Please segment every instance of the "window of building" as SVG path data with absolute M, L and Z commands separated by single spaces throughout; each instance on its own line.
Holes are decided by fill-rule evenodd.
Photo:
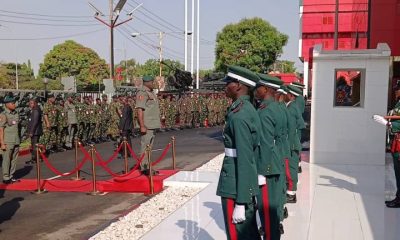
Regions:
M 323 16 L 323 24 L 326 25 L 332 25 L 333 23 L 333 17 L 329 16 Z
M 335 72 L 335 80 L 334 107 L 364 107 L 365 75 L 365 69 L 337 69 Z

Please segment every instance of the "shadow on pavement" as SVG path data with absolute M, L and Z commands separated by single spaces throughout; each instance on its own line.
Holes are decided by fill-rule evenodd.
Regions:
M 198 223 L 194 221 L 190 220 L 177 220 L 179 221 L 175 224 L 185 230 L 181 239 L 184 240 L 193 240 L 197 239 L 206 240 L 211 240 L 215 239 L 204 229 L 198 227 Z
M 218 218 L 218 217 L 222 212 L 222 207 L 220 203 L 212 202 L 206 202 L 205 201 L 204 206 L 211 209 L 210 216 L 216 223 L 221 230 L 225 231 L 225 226 L 223 221 L 217 221 L 222 217 Z
M 11 219 L 15 214 L 20 207 L 20 201 L 22 201 L 25 199 L 21 197 L 17 197 L 10 200 L 0 205 L 0 225 L 6 221 L 11 220 Z

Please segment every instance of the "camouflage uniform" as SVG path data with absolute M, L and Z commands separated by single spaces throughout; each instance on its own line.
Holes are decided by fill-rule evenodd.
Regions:
M 56 107 L 59 114 L 58 117 L 58 127 L 57 142 L 57 146 L 58 148 L 62 148 L 65 144 L 66 137 L 68 133 L 68 119 L 67 112 L 63 105 L 65 104 L 57 104 Z
M 102 102 L 100 105 L 101 112 L 100 129 L 99 127 L 100 134 L 99 134 L 101 139 L 105 140 L 107 137 L 107 130 L 109 126 L 110 120 L 110 103 L 109 105 L 106 101 L 102 101 Z
M 107 133 L 114 139 L 119 137 L 119 134 L 118 125 L 121 117 L 120 104 L 119 102 L 113 101 L 110 105 L 110 120 L 109 127 Z
M 45 117 L 44 116 L 47 116 L 50 127 L 48 128 L 47 128 L 45 120 L 43 119 L 43 128 L 44 130 L 43 134 L 43 138 L 41 138 L 41 143 L 46 146 L 47 151 L 48 150 L 56 146 L 58 128 L 57 125 L 58 117 L 58 113 L 57 109 L 53 103 L 48 102 L 44 104 L 43 110 L 43 118 Z
M 166 125 L 165 120 L 166 122 L 166 103 L 168 101 L 161 96 L 159 98 L 160 117 L 161 129 L 165 129 Z
M 87 101 L 86 110 L 86 138 L 89 143 L 94 143 L 91 141 L 95 140 L 94 137 L 95 135 L 96 121 L 98 114 L 96 111 L 95 105 L 89 100 Z

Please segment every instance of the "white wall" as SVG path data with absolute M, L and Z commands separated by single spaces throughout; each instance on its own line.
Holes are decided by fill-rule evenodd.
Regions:
M 313 54 L 313 70 L 311 124 L 310 163 L 317 163 L 367 164 L 384 164 L 385 158 L 385 127 L 376 123 L 372 119 L 372 114 L 378 114 L 385 115 L 387 110 L 387 100 L 389 76 L 389 66 L 390 50 L 387 44 L 378 44 L 377 49 L 344 51 L 323 51 L 321 45 L 315 46 Z M 334 107 L 335 69 L 343 69 L 350 68 L 365 69 L 365 95 L 363 107 Z

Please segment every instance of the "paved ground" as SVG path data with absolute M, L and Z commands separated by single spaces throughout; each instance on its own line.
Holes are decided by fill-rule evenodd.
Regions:
M 33 195 L 29 192 L 7 191 L 0 190 L 0 239 L 4 240 L 35 239 L 85 239 L 103 227 L 115 218 L 148 198 L 140 194 L 130 194 L 112 193 L 102 196 L 89 196 L 83 193 L 57 193 L 53 192 L 41 195 Z M 154 159 L 158 158 L 172 135 L 176 135 L 177 153 L 177 167 L 186 170 L 191 170 L 203 164 L 223 151 L 223 147 L 220 127 L 205 129 L 194 129 L 161 133 L 157 135 L 153 155 Z M 66 172 L 73 169 L 74 159 L 74 151 L 69 151 L 50 156 L 50 161 L 61 171 Z M 25 167 L 24 163 L 29 157 L 21 157 L 18 164 L 18 177 L 29 178 L 35 178 L 35 172 L 30 165 Z M 111 143 L 105 143 L 97 146 L 98 150 L 104 158 L 108 158 L 113 153 L 113 147 Z M 122 170 L 123 160 L 116 160 L 110 164 L 111 168 L 117 172 Z M 161 168 L 169 168 L 171 164 L 171 155 L 170 154 L 156 167 Z M 44 167 L 43 172 L 44 179 L 56 176 Z M 110 178 L 105 172 L 99 170 L 98 174 L 100 179 Z M 139 138 L 133 140 L 134 152 L 138 151 Z M 90 173 L 90 165 L 86 164 L 84 171 Z M 83 177 L 90 178 L 88 174 L 84 173 Z

